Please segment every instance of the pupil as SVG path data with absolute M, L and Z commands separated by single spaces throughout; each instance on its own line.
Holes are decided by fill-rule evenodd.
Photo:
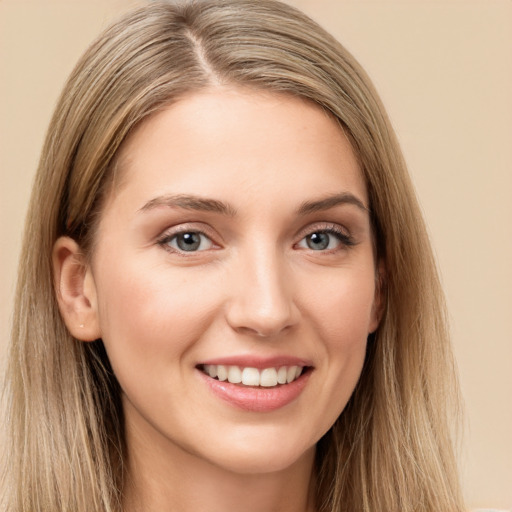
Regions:
M 189 233 L 184 233 L 179 236 L 177 240 L 177 244 L 180 249 L 186 251 L 194 251 L 199 247 L 200 243 L 200 234 L 191 232 Z
M 307 242 L 308 247 L 314 250 L 321 250 L 327 248 L 329 244 L 329 235 L 325 233 L 313 233 L 308 237 Z

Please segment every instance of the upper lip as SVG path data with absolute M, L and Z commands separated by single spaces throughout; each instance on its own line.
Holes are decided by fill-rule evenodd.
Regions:
M 285 366 L 294 366 L 311 367 L 312 363 L 305 359 L 293 356 L 283 355 L 268 357 L 241 355 L 239 356 L 229 356 L 209 359 L 204 361 L 201 361 L 198 366 L 205 365 L 217 365 L 247 367 L 259 369 L 271 368 L 273 367 L 277 368 Z

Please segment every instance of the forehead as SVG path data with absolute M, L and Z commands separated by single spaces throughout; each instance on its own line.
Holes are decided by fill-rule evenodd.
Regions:
M 122 179 L 115 188 L 114 196 L 129 193 L 134 200 L 142 201 L 146 198 L 164 193 L 191 193 L 244 201 L 257 199 L 262 204 L 267 196 L 272 200 L 276 200 L 275 191 L 287 192 L 282 201 L 296 193 L 315 195 L 342 192 L 346 189 L 358 195 L 367 206 L 367 193 L 357 159 L 346 135 L 335 120 L 316 104 L 291 95 L 236 88 L 215 88 L 188 95 L 145 120 L 131 135 L 120 151 L 117 165 Z

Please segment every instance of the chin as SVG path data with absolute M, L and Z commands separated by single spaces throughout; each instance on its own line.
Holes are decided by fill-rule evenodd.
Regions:
M 301 464 L 310 460 L 313 461 L 316 448 L 316 444 L 305 447 L 301 444 L 296 446 L 274 440 L 261 443 L 254 441 L 247 446 L 231 446 L 227 451 L 223 449 L 223 453 L 210 454 L 210 461 L 216 466 L 233 473 L 251 475 L 276 473 L 290 468 L 295 465 Z

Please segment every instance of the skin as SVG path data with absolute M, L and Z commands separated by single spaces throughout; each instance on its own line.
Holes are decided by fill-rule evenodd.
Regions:
M 75 242 L 63 237 L 55 244 L 54 257 L 58 293 L 62 314 L 72 334 L 86 342 L 101 337 L 123 391 L 130 478 L 125 510 L 314 511 L 312 474 L 315 444 L 341 414 L 359 378 L 365 354 L 367 335 L 378 327 L 380 306 L 366 188 L 351 146 L 340 127 L 320 107 L 290 96 L 232 88 L 214 88 L 187 96 L 141 124 L 122 147 L 118 162 L 121 178 L 103 210 L 90 263 L 84 261 Z M 245 411 L 217 397 L 208 387 L 197 365 L 207 360 L 235 355 L 260 357 L 291 356 L 306 360 L 312 368 L 301 394 L 290 403 L 270 412 Z M 198 208 L 192 204 L 166 204 L 177 195 L 192 195 L 223 203 L 225 212 Z M 177 232 L 202 232 L 200 249 L 187 252 L 179 250 Z M 329 246 L 308 245 L 314 237 L 333 228 L 342 234 L 325 234 Z M 329 205 L 323 200 L 337 196 Z

